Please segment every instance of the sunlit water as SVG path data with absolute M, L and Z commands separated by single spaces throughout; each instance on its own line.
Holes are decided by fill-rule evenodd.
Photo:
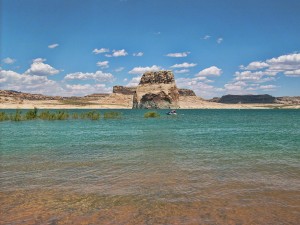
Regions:
M 167 116 L 165 110 L 159 110 L 161 118 L 147 119 L 143 118 L 144 110 L 119 110 L 123 115 L 121 119 L 102 119 L 98 121 L 82 120 L 50 121 L 41 120 L 17 122 L 0 122 L 1 142 L 1 207 L 1 224 L 300 224 L 300 110 L 179 110 L 177 116 Z M 81 112 L 81 110 L 70 110 L 70 112 Z

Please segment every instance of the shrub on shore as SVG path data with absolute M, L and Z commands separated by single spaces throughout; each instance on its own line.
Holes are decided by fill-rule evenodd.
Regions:
M 151 112 L 147 112 L 144 114 L 144 118 L 155 118 L 160 117 L 160 114 L 156 113 L 158 112 L 153 112 L 149 111 Z
M 98 120 L 100 119 L 100 113 L 94 110 L 95 111 L 91 111 L 80 114 L 80 118 L 83 119 Z
M 121 114 L 122 115 L 120 112 L 116 112 L 115 111 L 111 112 L 105 112 L 104 115 L 104 119 L 117 119 L 121 118 Z

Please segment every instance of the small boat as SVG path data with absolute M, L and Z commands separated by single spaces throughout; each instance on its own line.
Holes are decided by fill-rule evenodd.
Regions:
M 177 115 L 176 110 L 173 110 L 166 113 L 168 115 Z

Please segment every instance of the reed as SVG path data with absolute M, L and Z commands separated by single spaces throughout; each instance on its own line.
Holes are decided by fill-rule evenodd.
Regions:
M 19 121 L 23 120 L 22 115 L 22 113 L 20 109 L 17 109 L 15 113 L 16 114 L 11 114 L 10 116 L 10 120 L 13 121 Z
M 151 112 L 147 112 L 144 114 L 144 118 L 156 118 L 160 117 L 160 114 L 159 113 L 150 111 Z
M 5 121 L 10 119 L 9 116 L 9 115 L 4 112 L 0 112 L 0 121 Z
M 104 119 L 120 119 L 122 115 L 120 112 L 113 111 L 111 112 L 105 112 L 104 115 Z
M 30 110 L 26 112 L 25 117 L 26 120 L 33 120 L 38 118 L 38 110 L 35 106 L 35 108 Z
M 50 111 L 43 111 L 39 114 L 38 118 L 44 120 L 55 120 L 56 118 L 56 117 L 55 113 L 51 113 Z

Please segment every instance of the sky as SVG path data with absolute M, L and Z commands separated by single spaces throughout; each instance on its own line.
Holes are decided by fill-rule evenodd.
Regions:
M 178 88 L 190 88 L 199 96 L 207 99 L 228 94 L 269 94 L 275 96 L 300 96 L 300 0 L 128 0 L 0 0 L 1 19 L 0 24 L 0 89 L 52 95 L 71 96 L 82 96 L 94 93 L 111 93 L 113 85 L 137 86 L 141 76 L 145 71 L 173 70 Z

